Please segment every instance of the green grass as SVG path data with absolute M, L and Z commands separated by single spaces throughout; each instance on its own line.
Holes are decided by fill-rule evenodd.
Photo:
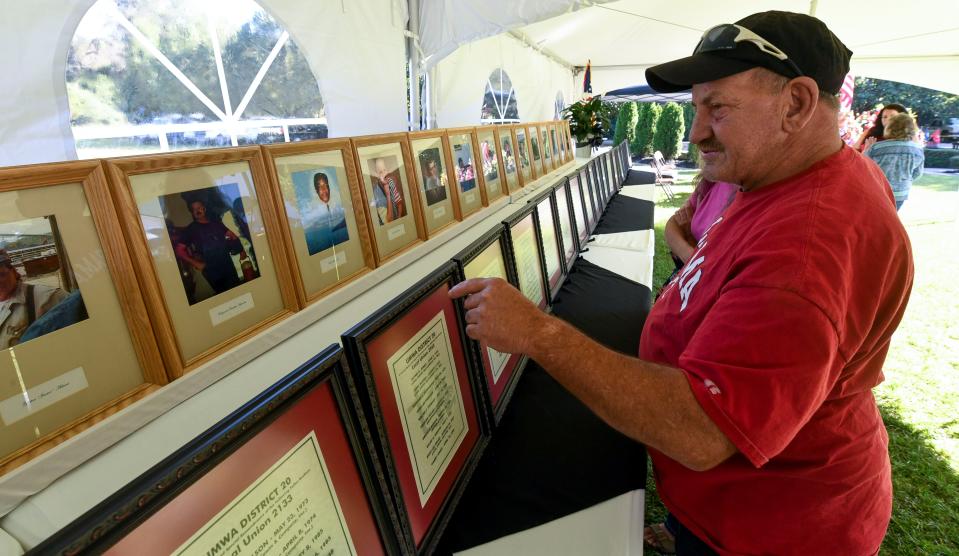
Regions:
M 909 199 L 899 213 L 912 241 L 915 264 L 915 283 L 905 316 L 893 338 L 884 368 L 886 380 L 874 391 L 890 437 L 890 452 L 893 470 L 894 503 L 892 520 L 882 548 L 882 555 L 959 555 L 959 327 L 956 323 L 959 310 L 959 175 L 927 174 L 915 183 Z M 691 185 L 675 187 L 677 198 L 667 202 L 659 190 L 656 215 L 656 252 L 654 266 L 654 294 L 673 268 L 662 234 L 666 220 L 691 192 Z M 657 496 L 650 469 L 647 494 L 646 521 L 652 523 L 663 520 L 665 511 Z M 816 524 L 810 524 L 812 535 Z

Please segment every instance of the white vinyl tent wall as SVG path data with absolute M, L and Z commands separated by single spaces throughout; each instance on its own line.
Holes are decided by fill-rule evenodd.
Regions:
M 258 0 L 259 4 L 283 25 L 305 56 L 317 80 L 326 111 L 330 136 L 347 136 L 407 130 L 405 29 L 407 20 L 406 0 L 364 0 L 309 2 L 298 0 Z M 74 32 L 94 0 L 32 0 L 28 2 L 4 2 L 2 19 L 5 30 L 0 36 L 0 75 L 4 76 L 4 92 L 0 101 L 0 167 L 76 159 L 65 80 L 65 64 Z
M 490 74 L 498 68 L 502 68 L 509 77 L 515 92 L 520 121 L 540 121 L 553 119 L 556 94 L 561 91 L 566 105 L 578 99 L 572 70 L 552 60 L 507 33 L 494 37 L 486 38 L 460 47 L 438 64 L 434 70 L 435 87 L 434 91 L 436 123 L 438 127 L 470 126 L 479 125 L 484 95 Z

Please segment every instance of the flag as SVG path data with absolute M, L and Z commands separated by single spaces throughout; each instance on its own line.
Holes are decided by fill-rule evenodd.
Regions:
M 583 85 L 583 92 L 592 94 L 591 77 L 591 62 L 589 59 L 585 71 Z
M 854 77 L 852 73 L 849 73 L 845 78 L 842 85 L 839 98 L 840 104 L 840 110 L 850 110 L 853 101 L 854 91 Z

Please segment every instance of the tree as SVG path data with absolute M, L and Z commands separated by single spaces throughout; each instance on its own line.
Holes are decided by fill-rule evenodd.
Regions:
M 695 108 L 691 102 L 685 102 L 681 104 L 683 112 L 683 118 L 685 129 L 683 139 L 684 141 L 688 141 L 690 132 L 695 114 Z
M 623 102 L 620 107 L 616 122 L 615 132 L 613 140 L 614 145 L 618 145 L 625 140 L 632 143 L 635 135 L 635 129 L 638 118 L 638 111 L 636 103 L 632 102 Z
M 683 118 L 683 110 L 677 103 L 671 102 L 666 104 L 658 121 L 652 143 L 654 150 L 661 151 L 665 159 L 676 159 L 681 151 L 683 137 L 685 129 Z
M 636 126 L 635 139 L 631 146 L 631 150 L 636 156 L 645 157 L 652 155 L 652 141 L 655 133 L 662 109 L 657 103 L 640 103 L 639 110 L 639 114 Z
M 885 105 L 891 103 L 899 103 L 911 110 L 916 116 L 920 125 L 930 125 L 935 121 L 950 117 L 959 117 L 959 96 L 935 90 L 899 82 L 860 77 L 855 79 L 855 87 L 852 111 L 859 112 L 875 109 L 878 105 Z

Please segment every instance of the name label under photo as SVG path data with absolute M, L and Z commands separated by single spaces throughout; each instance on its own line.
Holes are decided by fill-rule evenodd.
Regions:
M 405 224 L 400 224 L 393 227 L 388 230 L 387 235 L 388 240 L 394 240 L 399 237 L 405 234 Z
M 438 219 L 442 217 L 446 214 L 446 207 L 444 206 L 440 206 L 442 207 L 437 207 L 433 209 L 433 217 L 434 219 Z
M 21 392 L 0 402 L 0 417 L 5 425 L 9 425 L 27 417 L 36 412 L 46 408 L 70 396 L 87 388 L 88 384 L 83 368 L 78 367 L 54 378 L 28 389 L 25 394 Z
M 320 262 L 321 273 L 326 273 L 332 270 L 347 263 L 347 256 L 345 252 L 339 252 L 323 259 Z
M 221 324 L 247 311 L 252 310 L 255 306 L 252 293 L 247 293 L 208 310 L 213 327 Z

